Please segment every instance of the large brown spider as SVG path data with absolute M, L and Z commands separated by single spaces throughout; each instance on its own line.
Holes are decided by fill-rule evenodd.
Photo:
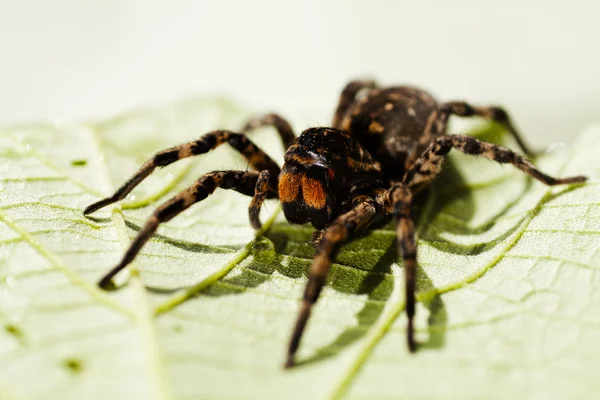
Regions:
M 353 235 L 369 228 L 376 220 L 395 215 L 399 251 L 404 261 L 408 344 L 411 353 L 416 350 L 413 322 L 415 306 L 416 247 L 411 209 L 414 196 L 439 174 L 445 157 L 453 147 L 466 154 L 478 155 L 502 163 L 509 163 L 547 185 L 553 185 L 584 182 L 587 177 L 579 176 L 558 179 L 542 173 L 528 160 L 509 149 L 462 135 L 446 136 L 447 123 L 450 116 L 480 116 L 500 123 L 511 133 L 526 154 L 530 154 L 504 110 L 497 107 L 476 107 L 463 102 L 439 103 L 425 91 L 410 87 L 378 88 L 373 81 L 352 81 L 343 89 L 333 120 L 333 127 L 308 128 L 296 139 L 289 124 L 282 118 L 274 114 L 250 120 L 243 130 L 272 125 L 277 129 L 286 148 L 282 169 L 244 134 L 221 130 L 211 132 L 194 141 L 161 151 L 149 160 L 112 196 L 95 203 L 85 209 L 85 215 L 122 199 L 157 167 L 163 167 L 183 158 L 205 153 L 226 142 L 246 157 L 254 171 L 215 171 L 202 176 L 191 186 L 157 208 L 133 241 L 120 263 L 100 280 L 99 285 L 105 289 L 111 283 L 112 277 L 132 261 L 160 224 L 168 221 L 194 204 L 204 199 L 217 188 L 231 189 L 253 197 L 249 207 L 250 222 L 257 230 L 260 226 L 259 213 L 265 198 L 279 198 L 287 221 L 296 224 L 311 223 L 316 228 L 315 239 L 317 251 L 310 269 L 301 307 L 289 345 L 285 367 L 291 367 L 313 305 L 318 298 L 333 260 L 341 245 Z

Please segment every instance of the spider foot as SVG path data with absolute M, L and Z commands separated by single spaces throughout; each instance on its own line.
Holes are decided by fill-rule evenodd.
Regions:
M 414 338 L 414 330 L 413 323 L 412 319 L 410 319 L 408 324 L 407 335 L 407 340 L 408 348 L 410 353 L 415 353 L 417 350 L 417 344 Z
M 291 369 L 295 364 L 294 356 L 292 355 L 288 355 L 287 359 L 284 365 L 284 369 Z
M 114 291 L 118 288 L 111 277 L 107 276 L 103 278 L 98 282 L 98 286 L 102 289 L 106 291 Z
M 84 209 L 83 214 L 86 215 L 93 213 L 98 210 L 108 205 L 113 203 L 118 200 L 115 200 L 111 197 L 109 197 L 94 203 L 90 205 Z

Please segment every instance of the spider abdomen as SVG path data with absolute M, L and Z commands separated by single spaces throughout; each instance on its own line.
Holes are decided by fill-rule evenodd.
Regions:
M 424 150 L 421 140 L 430 116 L 438 107 L 436 100 L 428 93 L 420 89 L 404 86 L 382 89 L 371 89 L 362 99 L 358 100 L 349 107 L 341 123 L 341 128 L 357 139 L 381 164 L 392 179 L 401 179 L 408 164 Z

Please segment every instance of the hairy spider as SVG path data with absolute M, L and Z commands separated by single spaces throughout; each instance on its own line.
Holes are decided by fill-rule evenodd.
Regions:
M 586 176 L 577 176 L 559 179 L 542 173 L 528 160 L 509 149 L 462 135 L 445 135 L 449 116 L 480 116 L 500 123 L 511 133 L 526 154 L 531 154 L 504 110 L 498 107 L 477 107 L 464 102 L 439 103 L 426 91 L 406 86 L 381 88 L 371 81 L 351 81 L 342 91 L 331 127 L 309 128 L 296 138 L 289 124 L 280 116 L 272 114 L 250 120 L 242 131 L 268 125 L 276 127 L 286 148 L 283 168 L 279 166 L 244 134 L 223 130 L 210 132 L 194 141 L 161 151 L 151 158 L 121 187 L 111 196 L 87 207 L 83 214 L 88 214 L 122 199 L 157 167 L 163 167 L 183 158 L 205 153 L 226 142 L 246 157 L 254 171 L 216 171 L 203 175 L 191 186 L 157 208 L 140 231 L 120 262 L 100 280 L 99 285 L 105 289 L 111 282 L 112 277 L 132 261 L 160 224 L 169 220 L 214 192 L 215 188 L 232 189 L 252 197 L 249 208 L 249 218 L 253 228 L 260 228 L 259 213 L 265 198 L 279 198 L 287 221 L 296 224 L 311 223 L 316 229 L 314 239 L 317 249 L 308 277 L 301 306 L 289 345 L 285 367 L 291 367 L 313 305 L 317 301 L 332 263 L 341 245 L 354 235 L 369 228 L 376 220 L 395 215 L 398 247 L 404 263 L 408 347 L 412 353 L 416 350 L 413 322 L 415 307 L 416 247 L 411 209 L 414 196 L 433 180 L 440 172 L 445 156 L 454 148 L 466 154 L 477 155 L 502 163 L 510 163 L 525 173 L 548 185 L 585 182 Z

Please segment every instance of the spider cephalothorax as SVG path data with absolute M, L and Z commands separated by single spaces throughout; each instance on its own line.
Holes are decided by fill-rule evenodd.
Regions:
M 323 229 L 331 222 L 333 217 L 347 210 L 347 202 L 339 202 L 338 199 L 347 199 L 354 183 L 367 180 L 376 181 L 380 175 L 380 166 L 350 135 L 341 130 L 329 128 L 309 128 L 286 151 L 278 188 L 280 200 L 287 220 L 291 223 L 302 223 L 311 222 L 316 229 Z
M 445 135 L 450 115 L 484 117 L 502 124 L 513 135 L 524 152 L 530 154 L 505 111 L 497 107 L 476 107 L 463 102 L 439 103 L 424 90 L 408 87 L 377 88 L 372 81 L 352 81 L 342 92 L 331 127 L 309 128 L 296 138 L 289 124 L 275 113 L 250 120 L 242 131 L 270 124 L 278 130 L 286 150 L 282 169 L 242 133 L 221 130 L 208 133 L 195 141 L 161 151 L 143 165 L 138 172 L 111 196 L 87 207 L 85 215 L 122 199 L 157 167 L 162 167 L 183 158 L 205 153 L 226 142 L 248 159 L 249 165 L 256 171 L 215 171 L 202 176 L 190 187 L 157 208 L 136 237 L 119 264 L 102 278 L 98 285 L 106 288 L 114 275 L 130 263 L 162 222 L 168 221 L 192 205 L 204 199 L 217 188 L 232 189 L 252 197 L 249 209 L 250 222 L 255 229 L 260 227 L 259 213 L 265 198 L 278 198 L 289 223 L 310 223 L 319 230 L 315 234 L 316 254 L 310 269 L 301 307 L 288 349 L 286 366 L 291 367 L 312 308 L 319 296 L 332 262 L 341 245 L 355 234 L 366 230 L 378 219 L 395 216 L 399 252 L 404 260 L 406 308 L 408 318 L 407 341 L 410 350 L 415 352 L 414 328 L 417 252 L 411 210 L 414 195 L 430 183 L 439 174 L 445 157 L 452 148 L 468 154 L 477 155 L 502 163 L 509 163 L 541 182 L 551 185 L 585 182 L 586 177 L 578 176 L 559 179 L 544 174 L 525 158 L 506 148 L 461 135 Z

